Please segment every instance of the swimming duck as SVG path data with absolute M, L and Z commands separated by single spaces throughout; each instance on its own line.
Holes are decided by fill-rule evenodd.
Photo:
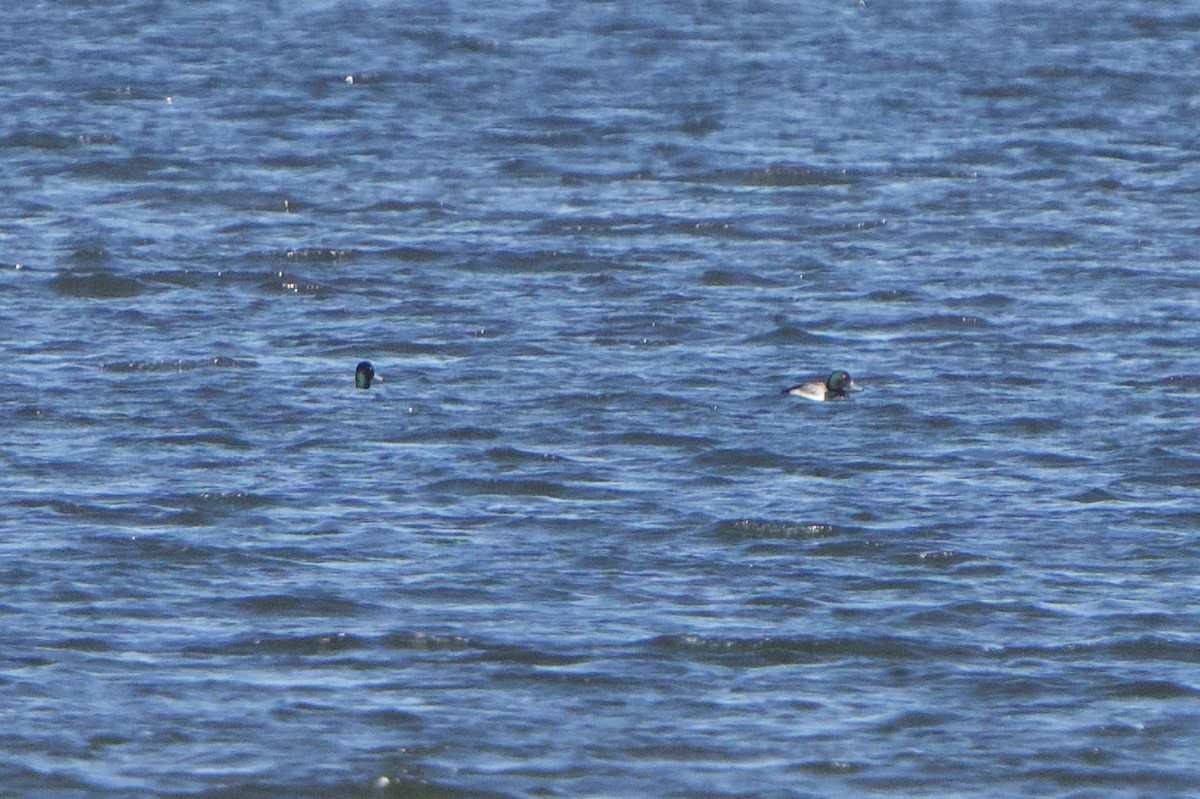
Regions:
M 863 390 L 852 379 L 846 371 L 839 370 L 832 373 L 827 380 L 823 382 L 816 380 L 796 385 L 785 390 L 781 393 L 799 396 L 816 401 L 828 401 L 844 399 L 848 398 L 848 392 L 854 392 Z
M 373 380 L 375 379 L 375 372 L 372 364 L 368 361 L 363 361 L 357 364 L 355 372 L 355 384 L 357 389 L 369 389 Z

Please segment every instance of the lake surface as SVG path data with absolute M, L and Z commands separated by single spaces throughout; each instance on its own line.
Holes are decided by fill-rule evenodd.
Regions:
M 141 1 L 28 1 L 0 11 L 0 333 L 6 360 L 0 391 L 0 793 L 17 797 L 1014 797 L 1192 797 L 1200 794 L 1200 258 L 1200 4 L 1134 2 L 601 2 Z M 780 390 L 845 368 L 865 390 L 846 402 L 812 403 Z M 356 391 L 353 367 L 366 358 L 385 380 Z

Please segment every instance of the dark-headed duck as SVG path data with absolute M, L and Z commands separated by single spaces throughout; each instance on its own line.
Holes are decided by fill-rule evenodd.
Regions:
M 848 372 L 840 370 L 834 372 L 823 382 L 816 380 L 805 382 L 786 389 L 781 393 L 793 395 L 816 401 L 828 401 L 844 399 L 848 398 L 850 392 L 855 392 L 863 390 L 853 380 Z

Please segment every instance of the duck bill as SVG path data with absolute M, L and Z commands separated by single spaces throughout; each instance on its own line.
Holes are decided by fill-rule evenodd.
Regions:
M 862 392 L 864 389 L 852 380 L 843 388 L 849 392 Z

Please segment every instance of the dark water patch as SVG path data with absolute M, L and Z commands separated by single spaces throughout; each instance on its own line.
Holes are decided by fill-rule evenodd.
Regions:
M 825 236 L 866 232 L 885 228 L 889 224 L 885 218 L 873 218 L 856 221 L 840 222 L 820 222 L 808 225 L 798 232 L 795 240 L 804 240 L 809 236 Z
M 109 526 L 147 527 L 170 522 L 170 516 L 161 508 L 149 506 L 139 502 L 116 499 L 101 501 L 88 501 L 54 498 L 30 498 L 17 500 L 14 504 L 30 509 L 48 512 L 78 524 L 95 524 Z
M 83 274 L 77 273 L 61 274 L 48 281 L 49 287 L 61 295 L 76 298 L 109 300 L 136 297 L 147 291 L 147 287 L 138 279 L 102 271 L 95 271 Z
M 227 356 L 214 356 L 210 358 L 117 362 L 109 362 L 101 364 L 102 371 L 121 374 L 180 372 L 209 369 L 253 369 L 258 367 L 258 363 L 252 360 L 235 358 Z
M 696 455 L 691 462 L 698 468 L 779 470 L 787 472 L 795 471 L 799 465 L 795 459 L 761 448 L 715 448 Z
M 1071 502 L 1090 505 L 1095 504 L 1107 504 L 1124 502 L 1125 500 L 1104 489 L 1096 488 L 1092 488 L 1085 491 L 1068 495 L 1064 498 Z
M 296 776 L 285 781 L 221 778 L 226 787 L 206 789 L 198 792 L 180 793 L 158 792 L 162 799 L 258 799 L 284 797 L 291 799 L 516 799 L 530 795 L 525 793 L 506 793 L 469 782 L 459 785 L 443 779 L 415 777 L 407 767 L 397 768 L 396 773 L 358 779 L 332 779 L 325 776 L 311 777 Z M 407 749 L 400 749 L 406 761 L 413 758 L 412 752 Z M 130 799 L 134 794 L 123 794 L 112 799 Z M 62 793 L 63 798 L 76 799 L 72 794 Z M 94 793 L 81 794 L 81 796 L 102 796 Z M 70 780 L 62 780 L 67 785 L 72 784 Z M 94 786 L 87 786 L 94 792 Z
M 906 457 L 902 460 L 895 457 L 888 457 L 875 460 L 867 460 L 840 458 L 836 463 L 836 467 L 818 462 L 812 468 L 814 476 L 836 476 L 840 477 L 850 474 L 866 474 L 874 472 L 889 474 L 895 473 L 898 466 L 921 466 L 921 459 L 916 457 Z
M 66 171 L 79 179 L 88 180 L 136 183 L 152 181 L 169 181 L 188 175 L 194 168 L 194 163 L 184 160 L 177 161 L 164 158 L 145 156 L 133 156 L 124 158 L 97 159 L 75 165 Z
M 615 439 L 616 443 L 639 447 L 651 447 L 674 448 L 690 450 L 711 448 L 718 440 L 707 436 L 682 434 L 665 431 L 649 430 L 637 430 L 620 433 Z
M 1097 652 L 1111 655 L 1118 658 L 1132 661 L 1200 663 L 1200 642 L 1181 638 L 1159 636 L 1141 636 L 1116 640 L 1096 645 Z
M 513 447 L 499 447 L 490 449 L 485 452 L 485 457 L 494 462 L 505 465 L 524 465 L 537 463 L 541 464 L 548 463 L 565 463 L 567 459 L 560 455 L 546 452 L 538 452 L 528 451 Z
M 255 508 L 274 504 L 275 500 L 264 495 L 242 491 L 210 492 L 206 491 L 190 497 L 189 501 L 205 505 L 210 507 L 215 506 L 240 509 Z
M 456 358 L 470 356 L 473 352 L 469 341 L 432 343 L 422 341 L 382 340 L 370 345 L 370 355 L 379 376 L 383 377 L 382 383 L 411 384 L 416 376 L 412 371 L 395 372 L 399 365 L 390 365 L 383 359 L 389 356 L 400 358 Z M 358 343 L 347 343 L 333 346 L 322 350 L 321 355 L 341 357 L 357 361 L 364 351 L 363 345 Z M 347 320 L 352 320 L 362 312 L 357 310 L 344 311 Z M 477 338 L 488 338 L 487 331 L 472 331 Z M 303 336 L 296 343 L 303 344 Z M 494 375 L 498 378 L 502 375 L 498 372 Z
M 118 144 L 118 139 L 115 135 L 103 133 L 83 133 L 75 135 L 73 139 L 83 146 L 112 146 Z
M 1025 453 L 1026 458 L 1030 464 L 1039 468 L 1056 469 L 1084 469 L 1094 465 L 1096 461 L 1091 458 L 1055 452 L 1039 452 Z
M 1024 436 L 1040 436 L 1051 435 L 1060 432 L 1067 426 L 1063 419 L 1056 417 L 1017 417 L 997 421 L 986 425 L 985 429 L 997 433 Z
M 562 173 L 562 180 L 565 186 L 584 186 L 592 184 L 606 184 L 644 181 L 649 182 L 657 179 L 654 173 L 646 168 L 636 170 L 590 171 L 575 171 Z M 616 219 L 607 218 L 602 220 L 588 219 L 586 227 L 595 224 L 606 226 L 615 223 L 622 226 L 646 224 L 638 221 L 645 217 L 620 217 Z M 563 232 L 570 232 L 570 228 L 565 228 Z
M 1057 129 L 1077 131 L 1111 131 L 1117 123 L 1117 120 L 1110 116 L 1094 113 L 1077 115 L 1069 115 L 1055 119 L 1053 127 Z M 1092 182 L 1092 188 L 1104 188 L 1100 184 L 1105 184 L 1106 180 Z M 1118 184 L 1110 188 L 1119 188 Z
M 1129 388 L 1141 391 L 1171 389 L 1186 392 L 1200 392 L 1200 376 L 1190 375 L 1169 375 L 1156 376 L 1147 380 L 1131 379 L 1120 382 L 1115 385 L 1124 388 Z M 1152 340 L 1147 342 L 1152 345 L 1156 342 Z M 1178 342 L 1171 342 L 1171 346 L 1175 346 Z
M 1088 735 L 1099 738 L 1132 739 L 1143 734 L 1144 729 L 1141 725 L 1120 721 L 1111 721 L 1093 726 L 1085 731 Z
M 333 594 L 309 591 L 302 594 L 272 594 L 229 599 L 224 601 L 234 610 L 254 617 L 283 618 L 305 617 L 322 618 L 352 618 L 373 610 L 370 605 Z M 326 647 L 350 648 L 349 643 L 358 644 L 357 638 L 348 643 L 340 633 Z
M 717 522 L 709 528 L 708 533 L 720 540 L 735 543 L 766 540 L 797 540 L 812 541 L 860 534 L 860 530 L 822 523 L 800 523 L 755 519 L 736 519 Z
M 170 512 L 168 519 L 172 524 L 194 527 L 209 525 L 223 519 L 238 517 L 255 518 L 245 516 L 250 512 L 275 506 L 279 501 L 267 496 L 243 491 L 225 491 L 221 492 L 203 492 L 196 494 L 175 494 L 153 498 L 153 504 Z M 229 448 L 236 452 L 243 451 L 241 446 L 228 447 L 218 444 L 222 448 Z M 202 446 L 215 446 L 210 443 Z
M 157 270 L 143 274 L 143 280 L 181 289 L 196 289 L 200 287 L 207 275 L 190 269 Z
M 407 263 L 428 263 L 446 258 L 447 254 L 443 251 L 435 248 L 413 246 L 388 248 L 380 251 L 374 255 L 385 260 Z
M 16 131 L 0 139 L 0 147 L 7 148 L 26 148 L 51 151 L 59 151 L 68 149 L 80 143 L 78 138 L 47 131 Z
M 315 264 L 319 265 L 348 263 L 358 258 L 361 254 L 358 250 L 342 248 L 310 247 L 302 247 L 270 251 L 262 251 L 249 253 L 244 256 L 244 260 L 248 262 L 273 262 Z
M 917 710 L 911 710 L 902 712 L 875 726 L 874 730 L 878 733 L 885 735 L 891 735 L 915 729 L 936 728 L 954 725 L 960 719 L 957 715 L 944 712 Z
M 79 638 L 43 640 L 40 645 L 50 649 L 56 649 L 86 653 L 97 653 L 113 651 L 114 647 L 111 641 L 93 637 L 83 637 Z
M 164 102 L 169 93 L 161 87 L 150 88 L 142 85 L 127 84 L 112 86 L 99 86 L 89 89 L 87 95 L 90 100 L 99 103 L 114 103 L 151 100 Z
M 408 712 L 395 708 L 383 708 L 379 709 L 363 710 L 356 714 L 355 720 L 359 721 L 379 730 L 390 731 L 409 729 L 415 730 L 420 729 L 424 726 L 424 719 L 419 714 Z M 337 708 L 330 708 L 334 713 L 341 711 Z
M 911 554 L 910 559 L 912 565 L 936 569 L 950 569 L 979 560 L 979 556 L 969 553 L 950 550 L 929 550 Z
M 658 227 L 661 232 L 670 234 L 732 240 L 761 241 L 767 238 L 786 240 L 797 238 L 794 234 L 777 229 L 768 232 L 725 219 L 704 219 L 700 220 L 671 220 Z
M 1094 765 L 1085 764 L 1075 768 L 1068 766 L 1025 769 L 1019 773 L 1023 781 L 1034 780 L 1055 785 L 1073 791 L 1065 796 L 1090 798 L 1096 796 L 1120 795 L 1128 791 L 1131 786 L 1137 786 L 1137 797 L 1150 795 L 1179 797 L 1190 796 L 1200 787 L 1200 782 L 1191 770 L 1174 773 L 1166 769 L 1150 770 L 1139 768 L 1100 768 Z M 1086 789 L 1102 789 L 1105 793 L 1097 794 Z
M 947 300 L 947 304 L 956 307 L 991 309 L 999 309 L 1011 307 L 1016 303 L 1016 299 L 1008 294 L 996 293 L 987 293 L 972 296 L 958 297 Z
M 653 324 L 648 330 L 611 328 L 606 326 L 603 331 L 594 334 L 593 343 L 599 347 L 629 347 L 648 348 L 677 347 L 686 339 L 682 336 L 671 335 L 671 329 L 682 330 L 673 326 Z
M 555 115 L 538 116 L 514 119 L 511 125 L 493 128 L 486 132 L 486 140 L 505 145 L 529 145 L 554 148 L 563 147 L 581 147 L 598 141 L 612 130 L 608 127 L 582 117 Z
M 167 516 L 162 525 L 168 532 L 149 534 L 131 524 L 115 525 L 110 532 L 97 532 L 76 542 L 79 552 L 71 558 L 90 559 L 95 570 L 86 576 L 102 585 L 116 585 L 105 592 L 113 596 L 139 598 L 163 593 L 163 587 L 148 584 L 137 578 L 138 574 L 162 569 L 164 574 L 180 569 L 215 568 L 241 569 L 251 565 L 261 564 L 261 559 L 254 555 L 208 545 L 175 534 L 181 526 L 174 516 Z M 164 605 L 146 605 L 122 611 L 128 617 L 155 618 L 170 614 Z M 90 601 L 78 608 L 78 614 L 89 616 L 105 614 L 103 606 Z
M 1106 693 L 1113 699 L 1126 700 L 1139 700 L 1143 699 L 1165 701 L 1181 699 L 1185 700 L 1200 697 L 1200 687 L 1168 680 L 1147 679 L 1120 683 L 1109 687 Z
M 329 248 L 301 248 L 285 250 L 277 254 L 278 259 L 290 262 L 327 264 L 332 263 L 344 263 L 352 261 L 359 255 L 356 251 L 347 249 Z
M 425 652 L 462 652 L 484 648 L 466 636 L 434 634 L 422 632 L 396 632 L 383 635 L 379 641 L 382 646 L 390 650 Z
M 183 651 L 190 654 L 223 657 L 274 655 L 305 657 L 320 657 L 370 649 L 373 645 L 368 639 L 342 632 L 325 634 L 271 634 L 251 635 L 241 634 L 224 640 L 200 641 L 184 646 Z M 269 617 L 286 617 L 306 615 L 303 609 L 294 609 L 287 597 L 281 598 L 278 608 L 272 605 L 270 597 L 261 597 L 260 606 L 250 605 L 249 612 Z M 321 617 L 322 613 L 318 612 L 310 615 Z M 356 615 L 352 612 L 345 615 Z
M 992 323 L 981 317 L 974 315 L 946 314 L 912 316 L 898 321 L 895 327 L 900 329 L 924 331 L 956 331 L 993 328 Z
M 705 404 L 698 403 L 696 397 L 686 393 L 670 394 L 654 391 L 633 391 L 591 392 L 573 391 L 554 395 L 542 401 L 542 407 L 564 412 L 574 426 L 582 423 L 581 414 L 607 414 L 627 410 L 639 412 L 651 408 L 659 412 L 696 412 L 700 409 L 710 407 Z M 594 419 L 589 416 L 587 420 L 590 424 Z
M 1200 663 L 1200 642 L 1160 635 L 1139 635 L 1093 641 L 1065 641 L 1061 643 L 1041 645 L 1016 642 L 1010 645 L 987 650 L 987 658 L 1005 661 L 1022 660 L 1077 662 L 1085 664 L 1123 662 L 1141 663 L 1190 664 Z
M 622 214 L 615 214 L 604 218 L 597 217 L 574 215 L 568 217 L 543 220 L 535 226 L 534 231 L 539 234 L 561 236 L 584 236 L 608 238 L 613 237 L 639 237 L 650 233 L 663 223 L 661 218 L 650 215 L 629 216 Z M 663 260 L 671 254 L 656 247 L 652 252 L 647 253 L 642 257 L 650 257 Z M 687 251 L 674 252 L 675 260 L 683 260 L 696 257 L 695 253 Z
M 150 437 L 143 439 L 138 443 L 147 443 L 168 446 L 207 446 L 238 450 L 248 450 L 253 448 L 252 444 L 244 439 L 232 433 L 211 431 L 187 434 L 172 434 Z
M 927 434 L 935 435 L 940 439 L 953 435 L 961 436 L 959 440 L 971 440 L 971 436 L 977 434 L 979 429 L 978 423 L 961 417 L 937 413 L 920 413 L 909 406 L 890 403 L 879 407 L 880 416 L 889 424 L 907 423 L 913 425 L 914 429 L 923 430 Z M 880 396 L 889 390 L 885 384 L 872 384 L 872 392 Z M 942 375 L 933 378 L 935 382 L 945 379 L 947 383 L 954 383 L 953 377 Z M 872 400 L 873 404 L 879 401 L 873 395 Z
M 1032 83 L 1020 81 L 996 83 L 985 82 L 966 86 L 959 91 L 966 97 L 979 98 L 989 100 L 1024 100 L 1037 96 L 1041 93 L 1039 87 Z
M 1152 15 L 1141 8 L 1125 17 L 1125 22 L 1140 35 L 1151 39 L 1168 41 L 1187 38 L 1190 33 L 1200 32 L 1200 15 L 1185 8 L 1164 7 L 1154 10 L 1160 12 L 1156 15 Z
M 1011 618 L 1021 622 L 1038 623 L 1069 619 L 1071 615 L 1034 602 L 1019 600 L 1006 600 L 990 601 L 969 600 L 951 602 L 939 607 L 920 610 L 907 615 L 906 621 L 916 624 L 944 627 L 969 627 L 990 622 L 998 617 L 1004 620 Z
M 819 543 L 806 551 L 806 555 L 813 557 L 839 558 L 877 560 L 881 554 L 887 555 L 889 550 L 885 542 L 869 539 L 851 539 Z
M 867 635 L 851 637 L 736 638 L 696 636 L 692 635 L 666 635 L 649 640 L 643 646 L 662 657 L 681 657 L 690 661 L 717 664 L 729 667 L 763 667 L 825 663 L 844 660 L 919 661 L 928 658 L 942 659 L 966 653 L 965 648 L 949 648 L 918 640 L 896 636 Z
M 896 180 L 936 180 L 975 181 L 980 178 L 980 172 L 974 169 L 965 170 L 957 167 L 948 165 L 947 160 L 938 159 L 927 163 L 907 164 L 882 171 L 880 177 L 885 179 Z
M 492 428 L 465 426 L 466 427 L 442 428 L 389 433 L 380 440 L 386 443 L 398 444 L 415 443 L 464 443 L 493 441 L 501 437 L 502 431 Z
M 55 412 L 36 404 L 23 404 L 5 409 L 10 421 L 19 423 L 48 422 L 57 424 L 69 421 Z M 74 420 L 78 424 L 93 425 L 97 422 L 92 419 L 83 418 Z
M 761 277 L 751 272 L 743 270 L 719 269 L 712 269 L 704 272 L 701 278 L 701 284 L 707 287 L 767 288 L 782 285 L 776 281 Z
M 793 765 L 790 769 L 820 777 L 835 777 L 852 776 L 867 771 L 872 765 L 861 761 L 847 760 L 823 760 L 809 760 Z
M 914 303 L 923 301 L 924 297 L 917 291 L 902 289 L 873 290 L 867 294 L 867 299 L 872 302 L 883 303 Z
M 772 593 L 766 593 L 749 597 L 745 600 L 746 606 L 753 607 L 774 608 L 791 610 L 802 609 L 820 609 L 824 604 L 821 600 L 806 596 L 798 595 L 791 593 L 778 594 Z M 772 547 L 767 550 L 768 555 L 773 556 L 777 554 L 777 550 Z
M 537 648 L 495 643 L 478 650 L 471 659 L 486 663 L 523 666 L 552 667 L 573 666 L 590 661 L 590 657 L 578 654 L 552 652 Z
M 1156 510 L 1144 523 L 1154 529 L 1171 532 L 1177 534 L 1186 535 L 1200 528 L 1200 511 L 1165 512 Z M 1200 473 L 1198 473 L 1185 482 L 1177 480 L 1169 482 L 1168 485 L 1184 485 L 1190 488 L 1200 483 Z
M 725 126 L 720 114 L 689 114 L 676 126 L 676 130 L 689 136 L 703 137 L 720 130 Z
M 1100 283 L 1137 286 L 1143 282 L 1146 276 L 1142 270 L 1131 267 L 1104 265 L 1069 265 L 1048 267 L 1045 271 L 1046 277 L 1057 279 L 1067 282 L 1074 282 L 1083 279 Z M 1107 320 L 1086 319 L 1076 324 L 1118 323 L 1137 321 L 1123 316 L 1116 316 Z
M 327 286 L 317 283 L 307 282 L 301 278 L 297 278 L 280 273 L 277 277 L 261 282 L 258 289 L 266 294 L 273 294 L 282 293 L 290 295 L 300 295 L 318 297 L 327 297 L 332 293 Z
M 812 333 L 796 325 L 788 324 L 781 324 L 769 331 L 744 338 L 739 343 L 747 345 L 815 345 L 830 343 L 835 339 L 819 334 Z
M 1042 167 L 1022 170 L 1011 176 L 1014 181 L 1025 183 L 1066 183 L 1073 177 L 1073 172 L 1065 168 L 1047 167 Z M 1005 236 L 1009 235 L 1009 231 L 1005 231 Z
M 474 257 L 458 266 L 471 272 L 493 272 L 506 275 L 517 274 L 579 274 L 623 272 L 638 269 L 637 263 L 632 261 L 620 261 L 587 253 L 564 250 L 546 250 L 531 252 L 500 252 Z
M 541 162 L 526 158 L 513 158 L 506 160 L 499 165 L 498 169 L 502 175 L 509 178 L 526 179 L 542 179 L 558 177 L 557 170 Z
M 770 166 L 766 168 L 721 170 L 704 173 L 697 173 L 680 176 L 679 180 L 708 185 L 724 185 L 766 188 L 816 188 L 849 186 L 876 177 L 874 173 L 841 168 L 825 168 L 794 166 Z
M 328 155 L 306 155 L 294 153 L 283 153 L 274 155 L 264 155 L 259 162 L 262 167 L 283 171 L 293 171 L 301 172 L 311 170 L 319 170 L 321 166 L 327 162 Z
M 550 480 L 530 478 L 478 478 L 461 478 L 437 481 L 428 488 L 431 492 L 455 495 L 526 497 L 584 501 L 616 501 L 624 498 L 624 492 L 609 488 L 600 488 Z

